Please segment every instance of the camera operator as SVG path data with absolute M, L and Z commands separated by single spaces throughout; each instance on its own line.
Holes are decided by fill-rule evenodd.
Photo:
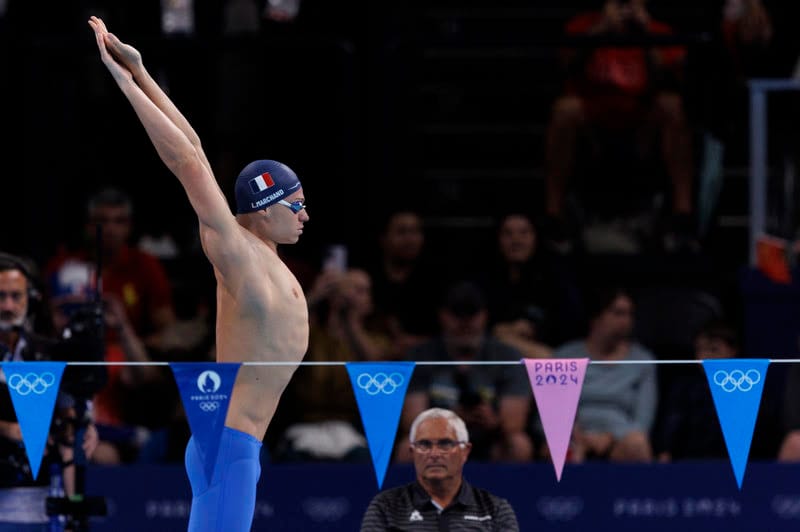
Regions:
M 112 293 L 103 293 L 101 302 L 96 301 L 93 293 L 96 283 L 91 265 L 80 260 L 68 260 L 48 278 L 49 306 L 54 326 L 57 332 L 82 327 L 93 327 L 92 320 L 100 320 L 96 326 L 104 330 L 98 350 L 97 360 L 110 362 L 147 362 L 152 361 L 143 341 L 136 332 L 119 297 Z M 99 444 L 92 458 L 93 462 L 108 465 L 130 463 L 136 460 L 150 433 L 144 424 L 140 406 L 144 395 L 166 377 L 156 366 L 146 365 L 117 365 L 108 367 L 106 380 L 97 389 L 92 402 L 93 418 L 99 433 Z
M 21 531 L 48 530 L 49 518 L 46 514 L 45 503 L 49 490 L 51 466 L 55 463 L 62 471 L 64 492 L 69 495 L 75 494 L 74 440 L 76 421 L 76 399 L 61 391 L 58 397 L 49 439 L 38 477 L 33 480 L 29 463 L 25 452 L 22 436 L 4 374 L 0 371 L 0 531 Z M 0 252 L 0 355 L 3 361 L 28 361 L 51 360 L 63 345 L 62 341 L 36 334 L 32 329 L 32 307 L 41 297 L 36 287 L 35 267 L 26 260 Z M 98 439 L 96 428 L 88 420 L 81 448 L 87 457 L 92 454 L 97 445 Z

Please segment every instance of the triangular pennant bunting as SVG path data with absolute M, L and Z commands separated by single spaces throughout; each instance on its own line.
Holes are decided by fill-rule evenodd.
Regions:
M 525 364 L 557 478 L 560 481 L 569 445 L 585 374 L 589 358 L 565 359 L 524 359 Z
M 347 363 L 346 365 L 357 402 L 368 443 L 376 475 L 378 487 L 380 490 L 392 454 L 401 412 L 407 388 L 415 366 L 415 362 L 394 362 L 392 363 Z
M 49 433 L 60 384 L 66 362 L 3 362 L 2 367 L 20 428 L 33 479 L 37 478 Z
M 740 490 L 747 462 L 769 361 L 768 359 L 703 359 L 703 364 L 718 416 L 738 486 Z
M 169 363 L 180 393 L 191 432 L 195 439 L 204 466 L 206 477 L 210 483 L 215 464 L 222 432 L 235 379 L 241 364 L 237 363 Z

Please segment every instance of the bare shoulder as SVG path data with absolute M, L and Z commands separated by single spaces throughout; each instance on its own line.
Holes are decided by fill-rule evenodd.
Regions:
M 276 253 L 271 251 L 269 247 L 246 229 L 237 224 L 229 231 L 221 232 L 212 227 L 201 225 L 200 230 L 200 240 L 204 253 L 214 267 L 225 276 L 238 276 L 245 275 L 250 271 L 256 271 L 262 268 L 265 264 L 280 260 Z
M 232 288 L 242 282 L 265 289 L 276 286 L 289 287 L 298 284 L 296 278 L 278 254 L 276 247 L 265 242 L 245 228 L 240 228 L 232 238 L 228 238 L 223 242 L 218 242 L 216 248 L 208 247 L 204 240 L 204 248 L 209 259 L 216 269 L 223 275 L 220 281 Z

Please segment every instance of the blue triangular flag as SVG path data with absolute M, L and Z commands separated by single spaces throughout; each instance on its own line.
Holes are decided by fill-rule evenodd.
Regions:
M 169 363 L 179 389 L 187 419 L 205 470 L 206 478 L 210 482 L 213 473 L 230 398 L 240 363 Z
M 408 384 L 415 366 L 415 362 L 369 363 L 346 363 L 346 365 L 359 409 L 371 455 L 379 489 L 380 489 L 392 454 L 401 412 Z
M 66 363 L 62 362 L 3 362 L 2 366 L 20 428 L 33 479 L 37 478 L 49 433 L 61 379 Z
M 715 359 L 702 361 L 717 412 L 730 459 L 739 489 L 741 489 L 743 477 L 747 462 L 769 361 L 768 359 Z

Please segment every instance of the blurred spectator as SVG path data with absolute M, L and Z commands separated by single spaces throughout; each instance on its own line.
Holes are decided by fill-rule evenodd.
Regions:
M 291 22 L 296 18 L 301 5 L 301 0 L 267 0 L 266 4 L 264 8 L 263 15 L 267 20 L 278 22 Z
M 300 367 L 288 387 L 281 405 L 292 412 L 283 412 L 282 418 L 291 417 L 291 423 L 285 431 L 274 455 L 275 460 L 327 460 L 368 461 L 370 456 L 365 438 L 361 429 L 361 420 L 347 371 L 343 366 L 320 366 Z M 372 301 L 370 277 L 364 270 L 352 268 L 344 272 L 332 270 L 322 271 L 307 294 L 310 310 L 310 333 L 308 350 L 304 360 L 311 362 L 351 361 L 378 361 L 386 358 L 390 345 L 390 339 L 376 313 Z
M 93 265 L 99 258 L 101 269 L 102 291 L 104 295 L 114 295 L 122 305 L 135 333 L 140 336 L 148 347 L 159 348 L 164 333 L 175 321 L 170 280 L 161 262 L 154 256 L 130 245 L 133 226 L 133 205 L 129 196 L 121 190 L 114 188 L 104 188 L 89 198 L 87 205 L 84 240 L 74 247 L 63 243 L 56 254 L 47 261 L 44 272 L 46 278 L 51 278 L 70 259 Z M 98 227 L 102 237 L 98 241 Z
M 473 282 L 454 282 L 449 288 L 439 311 L 440 333 L 435 337 L 411 349 L 407 358 L 416 361 L 447 361 L 490 362 L 486 365 L 420 365 L 415 368 L 407 393 L 401 418 L 397 460 L 408 461 L 412 458 L 402 440 L 407 436 L 412 420 L 425 409 L 435 407 L 451 409 L 464 419 L 472 436 L 473 456 L 478 461 L 526 461 L 533 457 L 533 443 L 526 429 L 533 401 L 530 387 L 523 364 L 509 365 L 501 362 L 520 361 L 522 357 L 519 351 L 493 337 L 488 330 L 488 313 L 484 295 Z
M 85 302 L 96 288 L 98 258 L 100 269 L 100 287 L 106 318 L 106 361 L 151 361 L 157 358 L 208 360 L 211 329 L 201 307 L 196 315 L 176 320 L 172 284 L 164 265 L 158 258 L 132 245 L 133 227 L 133 203 L 127 193 L 117 188 L 106 186 L 88 199 L 83 240 L 76 245 L 64 244 L 46 264 L 45 271 L 54 310 L 67 320 L 75 303 Z M 115 366 L 109 373 L 109 381 L 94 403 L 102 443 L 95 454 L 95 461 L 108 463 L 129 462 L 136 459 L 150 431 L 179 430 L 185 423 L 178 394 L 168 366 Z
M 659 460 L 664 462 L 687 459 L 707 459 L 728 458 L 727 449 L 705 372 L 702 364 L 692 364 L 687 370 L 675 376 L 670 383 L 657 417 L 653 439 L 655 453 Z M 703 325 L 695 338 L 695 360 L 729 358 L 738 357 L 740 343 L 738 333 L 723 320 L 715 319 Z
M 591 162 L 579 170 L 583 178 L 573 190 L 584 189 L 581 202 L 591 199 L 595 209 L 607 205 L 620 210 L 619 199 L 625 198 L 624 207 L 636 207 L 638 196 L 653 191 L 652 177 L 643 176 L 646 163 L 660 156 L 671 182 L 669 235 L 691 236 L 693 231 L 693 172 L 692 131 L 687 120 L 681 93 L 683 63 L 686 52 L 683 46 L 613 45 L 613 40 L 656 38 L 674 33 L 670 26 L 653 18 L 648 11 L 646 0 L 605 0 L 599 10 L 582 12 L 568 21 L 565 31 L 568 36 L 606 37 L 611 42 L 563 50 L 562 55 L 566 80 L 564 90 L 554 103 L 546 140 L 546 237 L 560 249 L 567 250 L 570 243 L 567 199 L 581 148 L 590 147 Z M 620 196 L 617 192 L 621 185 L 608 182 L 611 176 L 623 182 L 627 193 Z M 605 167 L 596 163 L 602 161 L 614 160 L 613 169 L 599 176 Z M 629 212 L 611 212 L 619 216 L 634 214 Z M 628 180 L 622 179 L 626 170 L 632 174 Z
M 706 39 L 689 49 L 687 58 L 685 102 L 690 121 L 698 132 L 702 132 L 702 145 L 698 146 L 699 170 L 696 177 L 697 204 L 696 208 L 700 237 L 706 237 L 718 209 L 726 168 L 747 165 L 750 119 L 748 110 L 750 93 L 749 80 L 756 78 L 785 78 L 791 76 L 791 68 L 784 57 L 790 49 L 798 50 L 799 42 L 794 33 L 793 23 L 787 21 L 796 19 L 799 12 L 790 2 L 776 2 L 757 0 L 715 0 L 707 3 L 702 15 L 684 23 L 702 33 Z M 782 16 L 786 21 L 779 21 Z
M 478 273 L 476 278 L 487 297 L 490 330 L 499 339 L 517 348 L 527 358 L 550 356 L 553 347 L 577 336 L 576 325 L 579 321 L 581 303 L 573 270 L 566 257 L 551 254 L 539 247 L 539 236 L 532 217 L 522 211 L 512 211 L 500 217 L 494 234 L 496 250 L 493 261 Z
M 773 27 L 771 17 L 761 0 L 726 0 L 723 7 L 721 31 L 725 43 L 732 57 L 737 75 L 742 79 L 755 72 L 761 67 L 758 63 L 762 51 L 766 50 L 773 39 Z
M 588 334 L 585 339 L 571 341 L 560 347 L 554 353 L 554 358 L 590 358 L 590 363 L 586 371 L 573 433 L 573 454 L 575 462 L 584 459 L 605 459 L 613 461 L 650 461 L 652 457 L 650 434 L 657 407 L 657 383 L 655 366 L 651 364 L 625 364 L 626 361 L 654 360 L 653 354 L 631 338 L 635 313 L 633 297 L 625 288 L 609 285 L 602 285 L 595 288 L 587 300 L 587 311 L 590 322 Z M 617 361 L 621 364 L 593 364 L 600 361 Z
M 749 93 L 747 83 L 750 78 L 788 77 L 791 69 L 779 66 L 775 32 L 771 14 L 761 0 L 717 0 L 699 29 L 709 34 L 709 41 L 690 49 L 687 59 L 687 106 L 692 122 L 704 128 L 726 145 L 740 146 L 746 141 L 748 97 Z
M 373 280 L 373 291 L 376 308 L 387 318 L 393 344 L 392 357 L 405 357 L 409 348 L 431 337 L 437 330 L 435 303 L 441 282 L 438 276 L 445 274 L 431 263 L 425 249 L 425 229 L 422 217 L 416 210 L 400 208 L 389 213 L 379 228 L 378 255 L 366 268 Z

